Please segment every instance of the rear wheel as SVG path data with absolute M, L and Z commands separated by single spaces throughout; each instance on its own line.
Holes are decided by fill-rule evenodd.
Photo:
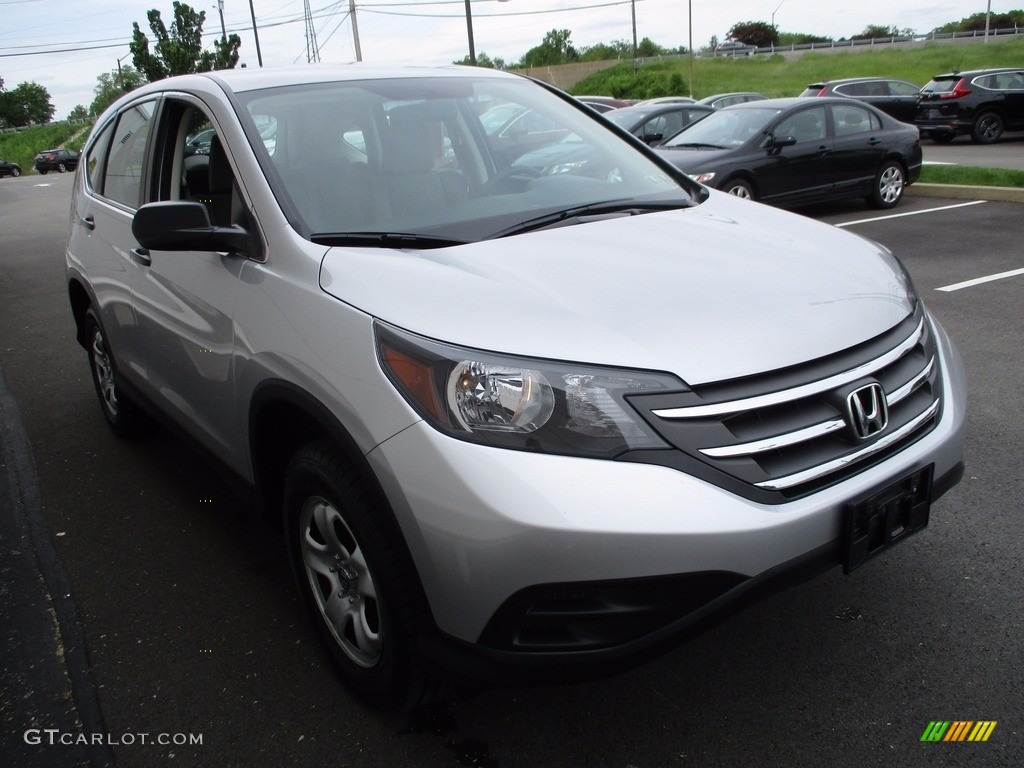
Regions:
M 20 168 L 14 168 L 10 171 L 13 177 L 18 177 L 22 174 Z
M 975 143 L 984 144 L 990 144 L 998 141 L 1002 134 L 1004 129 L 1004 125 L 1003 120 L 1000 115 L 994 112 L 985 112 L 977 117 L 972 128 L 972 138 Z
M 358 470 L 332 442 L 325 440 L 306 446 L 294 456 L 287 469 L 284 499 L 284 519 L 289 561 L 319 635 L 344 681 L 372 704 L 389 709 L 411 706 L 427 697 L 427 676 L 411 645 L 417 618 L 413 595 L 416 591 L 412 566 L 396 538 L 399 534 L 376 504 Z
M 117 382 L 118 377 L 105 335 L 93 310 L 88 309 L 85 316 L 87 345 L 90 368 L 95 389 L 99 399 L 102 412 L 108 424 L 114 433 L 122 437 L 134 436 L 146 432 L 151 425 L 149 418 L 129 399 L 119 391 Z
M 871 193 L 866 201 L 875 208 L 886 209 L 891 208 L 898 204 L 902 197 L 906 186 L 904 170 L 902 164 L 897 161 L 892 160 L 884 162 L 877 173 L 874 180 Z

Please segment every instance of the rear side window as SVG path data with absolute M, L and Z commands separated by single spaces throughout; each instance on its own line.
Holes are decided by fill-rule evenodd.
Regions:
M 113 132 L 113 123 L 109 123 L 89 148 L 86 160 L 86 172 L 90 187 L 98 193 L 103 194 L 103 172 L 105 167 L 104 162 Z
M 911 96 L 916 95 L 919 91 L 918 86 L 908 82 L 893 80 L 895 81 L 888 81 L 889 90 L 892 95 L 901 96 Z
M 804 91 L 799 94 L 799 96 L 804 97 L 812 97 L 820 95 L 825 88 L 825 85 L 809 85 Z
M 133 208 L 139 207 L 144 160 L 149 139 L 154 106 L 152 102 L 145 102 L 128 109 L 119 116 L 113 135 L 110 152 L 106 165 L 102 189 L 104 196 Z
M 881 125 L 877 116 L 857 105 L 832 105 L 836 136 L 846 136 L 880 129 Z

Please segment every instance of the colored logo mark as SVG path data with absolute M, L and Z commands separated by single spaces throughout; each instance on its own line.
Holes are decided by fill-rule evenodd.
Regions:
M 930 721 L 920 739 L 923 742 L 960 742 L 967 741 L 978 742 L 987 741 L 997 725 L 997 721 Z

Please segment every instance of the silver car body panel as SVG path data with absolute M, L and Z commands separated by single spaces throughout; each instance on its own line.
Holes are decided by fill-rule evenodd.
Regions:
M 378 249 L 332 249 L 324 259 L 322 283 L 327 292 L 393 324 L 439 340 L 511 354 L 668 371 L 693 384 L 737 378 L 816 359 L 857 344 L 889 329 L 913 311 L 902 267 L 878 245 L 817 222 L 714 192 L 700 208 L 604 221 L 429 252 L 397 251 L 383 257 Z M 624 259 L 613 280 L 606 279 L 610 261 Z

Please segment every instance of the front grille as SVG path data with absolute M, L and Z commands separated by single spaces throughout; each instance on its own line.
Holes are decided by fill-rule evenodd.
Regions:
M 707 470 L 701 476 L 726 478 L 755 494 L 771 493 L 788 499 L 808 493 L 862 470 L 926 433 L 937 420 L 941 407 L 941 382 L 935 342 L 921 308 L 892 330 L 866 343 L 825 359 L 760 376 L 696 387 L 690 392 L 667 395 L 640 395 L 629 400 L 668 443 Z M 883 389 L 889 417 L 885 427 L 866 437 L 857 434 L 848 399 L 853 392 L 876 383 Z

